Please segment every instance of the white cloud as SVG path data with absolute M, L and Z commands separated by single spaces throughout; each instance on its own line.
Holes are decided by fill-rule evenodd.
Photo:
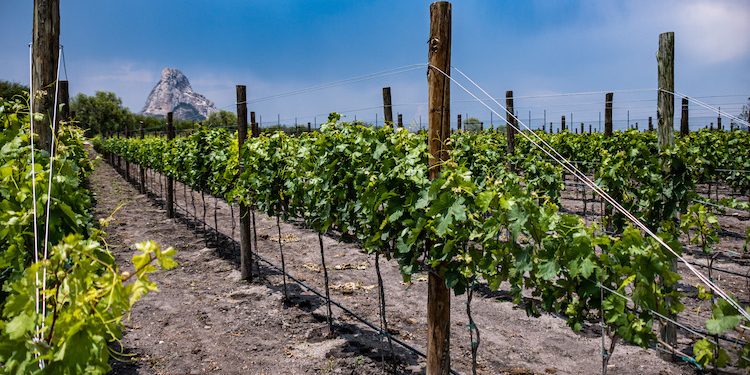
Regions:
M 750 8 L 749 3 L 705 1 L 687 2 L 677 7 L 676 18 L 677 29 L 683 32 L 680 38 L 684 38 L 683 45 L 691 57 L 708 64 L 721 63 L 746 56 L 750 50 Z

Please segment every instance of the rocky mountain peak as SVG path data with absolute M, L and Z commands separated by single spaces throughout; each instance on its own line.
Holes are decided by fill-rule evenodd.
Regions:
M 163 117 L 170 111 L 174 113 L 174 117 L 178 119 L 199 120 L 203 120 L 216 110 L 214 103 L 201 94 L 194 92 L 187 77 L 179 70 L 174 68 L 166 67 L 161 71 L 161 76 L 159 81 L 151 91 L 141 113 L 152 116 Z

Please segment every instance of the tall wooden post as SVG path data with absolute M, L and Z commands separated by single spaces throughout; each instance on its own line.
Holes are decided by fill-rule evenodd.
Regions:
M 251 237 L 252 230 L 251 226 L 250 209 L 246 204 L 239 203 L 240 229 L 240 265 L 241 277 L 243 280 L 252 281 L 252 260 Z M 237 112 L 238 140 L 239 151 L 241 150 L 247 136 L 248 125 L 246 95 L 246 86 L 242 85 L 236 85 Z M 240 151 L 238 158 L 239 174 L 244 171 L 245 167 Z
M 660 150 L 670 147 L 674 144 L 674 94 L 674 32 L 667 32 L 659 35 L 659 48 L 657 53 L 658 73 L 658 87 L 657 130 L 658 145 Z M 677 332 L 674 324 L 667 322 L 662 322 L 661 337 L 667 344 L 675 346 Z M 677 262 L 674 258 L 671 265 L 672 271 L 677 271 Z
M 59 81 L 58 94 L 58 101 L 60 105 L 59 109 L 58 118 L 58 122 L 69 122 L 71 118 L 70 114 L 69 99 L 69 88 L 68 81 L 62 80 L 64 81 Z
M 459 133 L 462 129 L 462 116 L 463 115 L 459 114 L 457 116 L 457 131 L 459 131 Z
M 146 194 L 145 177 L 145 169 L 143 165 L 144 164 L 139 164 L 139 173 L 140 187 L 140 191 L 142 194 Z M 144 123 L 143 121 L 139 121 L 139 133 L 140 139 L 144 139 L 145 136 Z
M 687 97 L 683 97 L 681 103 L 681 115 L 680 134 L 683 136 L 687 136 L 689 133 L 689 100 Z
M 514 108 L 513 91 L 509 89 L 506 93 L 506 128 L 507 148 L 507 152 L 509 155 L 513 155 L 515 150 L 515 136 L 517 124 L 516 118 L 512 115 L 514 112 Z
M 658 89 L 657 130 L 659 150 L 674 145 L 674 131 L 673 127 L 674 113 L 674 32 L 667 32 L 659 35 L 659 49 L 657 54 L 658 72 Z M 667 343 L 673 343 L 671 340 Z
M 311 122 L 308 122 L 307 125 L 308 132 L 311 132 L 312 130 L 311 126 Z
M 605 137 L 610 137 L 613 133 L 613 111 L 612 113 L 613 105 L 613 93 L 605 93 L 605 120 L 604 133 Z
M 169 176 L 168 175 L 166 183 L 166 193 L 167 195 L 166 202 L 167 218 L 174 218 L 175 213 L 174 210 L 174 184 L 173 177 Z M 173 113 L 168 111 L 167 116 L 167 140 L 170 141 L 175 138 L 175 131 L 173 121 Z
M 585 130 L 585 126 L 583 122 L 580 125 L 580 134 L 584 134 Z
M 126 159 L 125 162 L 125 180 L 130 183 L 130 163 L 128 159 Z M 125 127 L 124 133 L 126 141 L 130 136 L 130 124 L 126 122 L 124 125 Z
M 386 124 L 391 123 L 389 124 L 393 125 L 393 114 L 392 110 L 391 91 L 391 87 L 383 87 L 382 91 L 383 99 L 384 120 Z
M 35 113 L 40 113 L 44 115 L 44 122 L 35 126 L 39 141 L 38 148 L 43 149 L 49 149 L 52 137 L 52 123 L 55 94 L 57 89 L 56 85 L 59 50 L 60 16 L 59 9 L 59 0 L 34 0 L 32 42 L 32 79 L 31 96 L 34 97 L 31 110 Z M 43 95 L 35 95 L 39 92 Z
M 565 131 L 567 129 L 566 124 L 566 119 L 565 115 L 562 115 L 561 118 L 561 132 Z
M 399 113 L 397 116 L 397 123 L 399 128 L 402 128 L 403 126 L 403 119 L 402 114 Z
M 438 177 L 441 163 L 449 158 L 446 141 L 450 136 L 450 81 L 446 74 L 450 74 L 451 58 L 451 4 L 447 2 L 435 2 L 430 5 L 430 35 L 428 41 L 428 110 L 429 118 L 428 145 L 431 156 L 428 161 L 429 165 L 429 178 L 433 180 Z M 446 375 L 450 373 L 450 290 L 446 287 L 445 280 L 440 275 L 440 265 L 429 272 L 428 283 L 427 329 L 428 333 L 427 354 L 427 375 Z M 428 243 L 428 247 L 433 245 Z
M 648 118 L 648 131 L 650 132 L 654 130 L 653 125 L 652 117 L 650 115 Z

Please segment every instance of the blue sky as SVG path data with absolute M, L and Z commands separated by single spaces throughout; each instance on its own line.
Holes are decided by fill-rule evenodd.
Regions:
M 164 66 L 177 67 L 188 76 L 195 90 L 213 100 L 218 107 L 232 108 L 235 84 L 246 84 L 251 99 L 426 61 L 426 44 L 429 26 L 429 1 L 325 1 L 321 0 L 111 1 L 78 0 L 61 2 L 61 42 L 64 46 L 71 92 L 115 91 L 132 111 L 139 111 Z M 548 122 L 559 123 L 561 114 L 596 126 L 605 96 L 598 91 L 656 88 L 655 52 L 660 31 L 676 32 L 676 90 L 722 107 L 723 112 L 737 113 L 750 94 L 750 2 L 739 0 L 713 1 L 696 0 L 644 1 L 474 1 L 453 1 L 453 64 L 498 98 L 511 88 L 519 97 L 515 103 L 522 121 L 531 117 L 534 125 L 542 124 L 545 109 Z M 347 117 L 374 121 L 378 109 L 347 111 L 381 105 L 381 86 L 392 86 L 395 111 L 404 113 L 406 123 L 426 122 L 426 90 L 425 67 L 412 71 L 250 105 L 267 123 L 281 116 L 282 122 L 320 121 L 328 111 L 346 111 Z M 0 78 L 27 83 L 32 1 L 2 1 L 0 9 Z M 615 118 L 624 127 L 630 110 L 631 124 L 655 114 L 655 90 L 615 93 Z M 454 86 L 452 112 L 478 117 L 487 122 L 499 120 L 480 104 L 465 101 L 470 97 Z M 587 91 L 595 94 L 533 98 L 525 97 Z M 695 106 L 691 118 L 716 116 Z

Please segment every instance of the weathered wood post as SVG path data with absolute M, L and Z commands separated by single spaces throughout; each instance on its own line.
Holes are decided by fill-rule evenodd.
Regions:
M 174 218 L 175 213 L 174 210 L 174 184 L 173 177 L 169 176 L 168 175 L 166 183 L 166 209 L 168 218 Z M 168 111 L 167 116 L 167 140 L 170 141 L 174 139 L 175 135 L 175 131 L 173 121 L 173 113 Z
M 584 124 L 582 121 L 580 124 L 580 134 L 584 134 L 585 131 Z
M 442 162 L 448 159 L 448 150 L 445 142 L 450 136 L 450 79 L 445 76 L 450 74 L 451 58 L 451 3 L 442 1 L 432 3 L 430 7 L 430 35 L 428 41 L 428 96 L 429 116 L 428 145 L 431 156 L 428 161 L 429 165 L 429 178 L 433 180 L 438 177 Z M 427 375 L 446 375 L 450 373 L 450 290 L 446 287 L 445 280 L 440 275 L 440 265 L 429 272 L 428 281 L 427 331 L 428 335 L 427 352 Z M 428 242 L 428 247 L 433 245 Z
M 55 94 L 57 89 L 56 85 L 59 50 L 60 17 L 59 8 L 59 0 L 34 0 L 33 5 L 32 58 L 32 69 L 31 106 L 31 112 L 44 114 L 45 122 L 34 127 L 38 137 L 40 149 L 49 149 L 52 138 L 52 123 Z M 40 92 L 44 95 L 35 95 Z
M 673 127 L 674 115 L 674 32 L 667 32 L 659 35 L 659 49 L 657 54 L 658 70 L 658 97 L 657 120 L 658 144 L 660 149 L 674 145 L 674 131 Z
M 613 122 L 612 118 L 613 114 L 612 110 L 613 108 L 613 93 L 605 93 L 605 116 L 604 133 L 605 137 L 610 137 L 613 133 Z
M 403 119 L 402 114 L 399 113 L 397 116 L 397 123 L 399 128 L 402 128 L 403 126 Z
M 687 97 L 683 97 L 681 103 L 681 115 L 680 134 L 683 136 L 687 136 L 689 133 L 689 100 Z
M 145 168 L 143 164 L 139 164 L 139 173 L 140 187 L 140 191 L 142 194 L 146 194 L 145 175 Z M 142 141 L 145 137 L 144 123 L 143 121 L 139 121 L 139 136 Z
M 130 183 L 130 163 L 128 159 L 125 159 L 125 180 Z M 130 136 L 130 124 L 126 122 L 124 125 L 125 129 L 124 130 L 124 136 L 127 142 Z
M 391 91 L 391 87 L 383 87 L 382 91 L 383 101 L 384 118 L 385 124 L 389 123 L 393 126 L 393 114 L 392 110 Z
M 307 125 L 308 132 L 312 132 L 311 123 L 312 122 L 308 122 Z
M 58 90 L 58 101 L 60 105 L 58 116 L 58 122 L 69 122 L 71 117 L 70 115 L 69 98 L 69 85 L 67 80 L 63 80 L 58 82 L 59 85 Z
M 241 277 L 243 280 L 252 281 L 252 268 L 251 227 L 250 208 L 245 204 L 239 203 L 240 229 L 240 265 Z M 237 84 L 236 89 L 238 140 L 238 149 L 241 150 L 247 136 L 248 125 L 246 95 L 246 86 Z M 240 151 L 238 152 L 238 166 L 240 175 L 244 171 L 245 167 Z
M 721 131 L 723 130 L 722 126 L 722 122 L 721 113 L 720 107 L 718 108 L 717 125 L 717 130 Z
M 260 134 L 260 130 L 258 124 L 255 119 L 255 112 L 253 111 L 251 112 L 250 113 L 250 124 L 249 124 L 251 131 L 250 133 L 252 137 L 258 137 Z M 244 121 L 247 122 L 247 120 Z
M 657 53 L 658 73 L 658 87 L 657 130 L 658 146 L 660 150 L 670 147 L 674 144 L 674 94 L 674 32 L 667 32 L 659 35 L 659 48 Z M 676 327 L 672 323 L 662 321 L 663 326 L 661 330 L 661 338 L 668 344 L 674 347 L 676 343 Z M 676 272 L 677 266 L 676 259 L 672 259 L 671 269 Z
M 652 117 L 650 115 L 648 118 L 648 131 L 650 132 L 654 130 L 653 125 Z
M 515 148 L 515 136 L 517 124 L 516 118 L 512 115 L 514 112 L 514 106 L 513 91 L 509 89 L 506 93 L 506 128 L 507 148 L 507 152 L 509 156 L 514 154 Z
M 462 129 L 462 116 L 463 115 L 459 114 L 457 116 L 457 131 L 459 131 L 459 133 Z
M 562 115 L 561 118 L 561 129 L 560 127 L 561 132 L 563 132 L 567 129 L 566 124 L 566 119 L 565 115 Z

